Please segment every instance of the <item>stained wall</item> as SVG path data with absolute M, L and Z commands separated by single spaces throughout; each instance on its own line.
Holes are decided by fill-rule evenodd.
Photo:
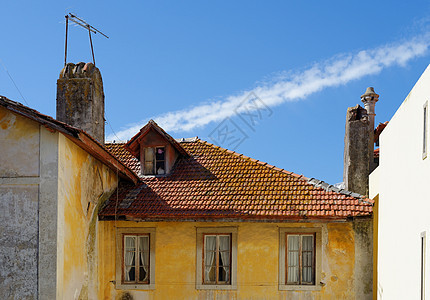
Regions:
M 371 220 L 367 219 L 359 222 L 319 223 L 263 223 L 241 222 L 151 222 L 101 221 L 99 225 L 99 264 L 98 278 L 99 286 L 98 299 L 372 299 L 372 263 Z M 278 290 L 279 232 L 282 227 L 312 227 L 321 228 L 322 238 L 321 283 L 317 283 L 318 291 L 282 291 Z M 237 263 L 237 289 L 228 291 L 216 290 L 196 290 L 196 227 L 220 227 L 224 226 L 234 226 L 238 228 Z M 115 290 L 115 230 L 123 227 L 149 227 L 156 228 L 155 241 L 155 290 Z M 370 233 L 370 241 L 365 240 Z
M 98 254 L 97 243 L 97 213 L 101 203 L 111 195 L 117 184 L 117 174 L 83 150 L 65 136 L 61 135 L 59 141 L 58 212 L 59 216 L 57 233 L 58 239 L 58 252 L 57 299 L 73 297 L 81 299 L 96 299 L 97 269 Z

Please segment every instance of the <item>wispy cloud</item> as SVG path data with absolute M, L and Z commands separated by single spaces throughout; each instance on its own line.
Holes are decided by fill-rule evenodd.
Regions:
M 386 45 L 377 48 L 365 50 L 354 53 L 337 55 L 328 60 L 317 63 L 308 68 L 274 80 L 270 83 L 261 84 L 250 90 L 243 91 L 220 100 L 206 102 L 181 110 L 169 112 L 152 118 L 168 132 L 188 131 L 222 120 L 235 114 L 235 108 L 253 91 L 267 106 L 272 107 L 287 102 L 303 99 L 326 88 L 343 85 L 368 75 L 376 74 L 391 66 L 404 66 L 412 59 L 426 54 L 430 45 L 430 38 L 428 34 L 412 38 L 404 42 Z M 112 135 L 108 136 L 108 140 L 118 139 L 127 140 L 136 133 L 149 120 L 147 119 L 135 124 L 126 126 L 126 129 L 119 131 L 116 136 Z

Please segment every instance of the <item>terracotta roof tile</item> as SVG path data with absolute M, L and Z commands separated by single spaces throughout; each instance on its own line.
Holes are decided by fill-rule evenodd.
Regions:
M 187 152 L 189 157 L 180 157 L 176 162 L 170 175 L 162 177 L 141 177 L 142 182 L 138 186 L 122 183 L 117 192 L 108 200 L 99 214 L 101 219 L 123 218 L 136 219 L 195 219 L 200 218 L 265 219 L 341 218 L 372 215 L 373 201 L 347 191 L 337 189 L 327 183 L 290 172 L 197 139 L 192 142 L 179 142 Z M 140 162 L 124 148 L 124 144 L 111 144 L 106 145 L 107 149 L 138 174 L 140 174 Z

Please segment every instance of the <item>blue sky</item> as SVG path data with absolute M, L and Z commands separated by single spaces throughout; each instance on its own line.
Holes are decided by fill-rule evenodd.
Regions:
M 208 1 L 106 1 L 102 2 L 88 1 L 3 1 L 0 5 L 1 16 L 0 21 L 0 94 L 55 117 L 56 80 L 64 61 L 64 14 L 71 11 L 111 37 L 93 36 L 96 62 L 102 73 L 106 99 L 107 139 L 127 139 L 148 120 L 153 118 L 175 138 L 196 136 L 293 172 L 335 183 L 342 181 L 344 128 L 347 107 L 360 103 L 360 96 L 369 85 L 381 96 L 376 106 L 376 122 L 382 122 L 390 119 L 429 63 L 429 21 L 430 3 L 426 1 Z M 78 27 L 70 27 L 68 62 L 90 61 L 91 57 L 87 32 Z M 236 132 L 227 139 L 217 133 L 225 129 Z M 244 113 L 253 111 L 247 99 L 255 100 L 252 121 Z M 16 89 L 7 72 L 11 75 L 21 94 Z

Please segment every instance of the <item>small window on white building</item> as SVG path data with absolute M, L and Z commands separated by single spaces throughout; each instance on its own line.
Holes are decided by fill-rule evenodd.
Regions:
M 165 147 L 149 147 L 144 149 L 144 158 L 143 175 L 164 175 L 166 171 L 165 162 Z
M 423 107 L 423 141 L 422 156 L 424 160 L 427 156 L 427 146 L 428 140 L 427 136 L 428 118 L 428 102 L 426 102 Z

